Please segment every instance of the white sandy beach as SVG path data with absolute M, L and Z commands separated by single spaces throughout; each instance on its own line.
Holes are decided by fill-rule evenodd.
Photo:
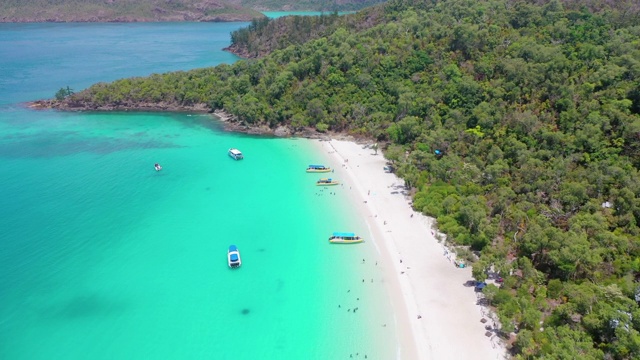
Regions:
M 390 282 L 391 301 L 395 311 L 400 347 L 399 358 L 404 359 L 457 359 L 492 360 L 505 358 L 505 351 L 495 336 L 485 337 L 486 324 L 492 325 L 492 321 L 483 314 L 483 309 L 476 304 L 477 298 L 473 287 L 464 286 L 465 281 L 472 280 L 470 268 L 457 268 L 445 254 L 445 248 L 437 241 L 432 227 L 433 219 L 414 212 L 409 203 L 410 199 L 404 193 L 403 181 L 394 174 L 384 172 L 385 160 L 380 150 L 376 156 L 373 151 L 354 142 L 333 140 L 329 141 L 318 141 L 323 151 L 335 159 L 335 177 L 340 178 L 345 185 L 349 185 L 372 234 L 366 241 L 374 243 Z M 489 320 L 485 325 L 481 322 L 483 316 Z

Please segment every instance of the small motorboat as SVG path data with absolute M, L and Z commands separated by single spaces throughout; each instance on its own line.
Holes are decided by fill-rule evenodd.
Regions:
M 239 251 L 235 245 L 230 245 L 228 251 L 228 263 L 229 267 L 234 268 L 240 267 L 241 265 L 241 260 Z
M 310 173 L 314 173 L 331 172 L 332 170 L 330 167 L 322 165 L 309 165 L 306 170 L 306 172 Z
M 155 163 L 154 166 L 154 167 L 156 171 L 161 171 L 162 169 L 162 165 L 161 167 L 159 163 Z
M 230 148 L 228 151 L 229 156 L 235 160 L 242 160 L 244 157 L 241 151 L 235 148 Z
M 316 185 L 321 186 L 325 186 L 338 185 L 339 183 L 338 181 L 334 180 L 331 178 L 321 178 L 323 179 L 319 179 L 316 183 Z
M 329 242 L 332 243 L 341 243 L 345 244 L 354 243 L 359 243 L 365 241 L 360 236 L 356 236 L 355 233 L 345 232 L 334 232 L 332 236 L 329 238 Z

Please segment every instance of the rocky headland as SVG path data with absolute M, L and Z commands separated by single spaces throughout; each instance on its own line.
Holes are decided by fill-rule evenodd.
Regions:
M 248 21 L 258 18 L 264 18 L 263 14 L 258 11 L 222 0 L 191 0 L 169 1 L 152 0 L 140 1 L 98 1 L 90 0 L 79 3 L 64 0 L 54 4 L 37 0 L 31 0 L 13 4 L 0 4 L 0 23 L 67 22 L 205 22 L 225 22 Z
M 352 135 L 333 132 L 319 132 L 315 128 L 307 127 L 295 128 L 285 124 L 272 128 L 264 124 L 253 124 L 242 121 L 235 116 L 222 109 L 212 109 L 206 104 L 198 104 L 186 106 L 174 103 L 163 102 L 153 103 L 152 102 L 131 104 L 127 103 L 100 105 L 90 104 L 66 99 L 62 101 L 51 99 L 49 100 L 41 100 L 25 103 L 25 106 L 35 110 L 54 110 L 76 112 L 179 112 L 209 114 L 221 122 L 225 131 L 244 133 L 254 135 L 281 137 L 297 137 L 313 139 L 320 139 L 356 140 Z

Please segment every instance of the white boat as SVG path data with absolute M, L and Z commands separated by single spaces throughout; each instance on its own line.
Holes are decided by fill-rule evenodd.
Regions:
M 162 166 L 161 166 L 157 163 L 155 163 L 154 167 L 156 171 L 160 171 L 162 170 Z
M 319 179 L 316 183 L 316 185 L 321 186 L 327 186 L 338 185 L 339 183 L 339 182 L 331 178 L 321 178 L 323 179 Z
M 306 172 L 311 173 L 331 172 L 332 170 L 330 167 L 322 165 L 309 165 L 306 170 Z
M 228 263 L 229 267 L 234 268 L 240 267 L 241 265 L 241 261 L 240 254 L 236 246 L 234 245 L 230 245 L 228 251 Z
M 243 159 L 243 155 L 239 150 L 234 148 L 230 148 L 228 151 L 229 156 L 236 160 L 240 160 Z

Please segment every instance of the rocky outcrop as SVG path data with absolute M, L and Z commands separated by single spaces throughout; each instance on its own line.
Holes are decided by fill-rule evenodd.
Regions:
M 352 136 L 347 134 L 331 132 L 319 132 L 314 128 L 310 127 L 294 128 L 286 124 L 277 126 L 276 128 L 271 128 L 263 124 L 251 124 L 240 121 L 239 119 L 223 110 L 219 109 L 212 112 L 222 123 L 225 130 L 228 131 L 244 133 L 255 135 L 262 135 L 278 137 L 294 137 L 314 139 L 322 139 L 327 140 L 331 139 L 348 140 L 355 140 Z
M 173 103 L 158 102 L 160 103 L 113 104 L 101 105 L 90 104 L 74 101 L 68 99 L 63 101 L 53 100 L 40 100 L 24 104 L 35 110 L 45 110 L 49 109 L 54 110 L 83 112 L 81 111 L 94 112 L 107 112 L 116 111 L 125 112 L 130 111 L 147 112 L 179 112 L 202 113 L 210 113 L 222 122 L 223 127 L 226 131 L 243 133 L 255 135 L 259 135 L 279 137 L 297 137 L 315 139 L 330 139 L 353 140 L 352 136 L 344 134 L 331 132 L 319 132 L 314 128 L 308 127 L 298 128 L 294 128 L 286 124 L 271 128 L 264 124 L 252 124 L 242 121 L 235 116 L 221 109 L 213 110 L 206 104 L 198 104 L 186 106 Z
M 278 126 L 274 131 L 274 135 L 280 137 L 286 137 L 291 136 L 292 132 L 292 129 L 287 126 Z
M 129 104 L 125 103 L 100 105 L 69 101 L 45 100 L 39 100 L 27 104 L 28 107 L 39 110 L 48 109 L 53 109 L 67 111 L 155 111 L 180 112 L 186 112 L 209 113 L 210 109 L 207 104 L 182 105 L 174 103 L 167 103 L 163 102 L 153 103 L 143 103 Z

